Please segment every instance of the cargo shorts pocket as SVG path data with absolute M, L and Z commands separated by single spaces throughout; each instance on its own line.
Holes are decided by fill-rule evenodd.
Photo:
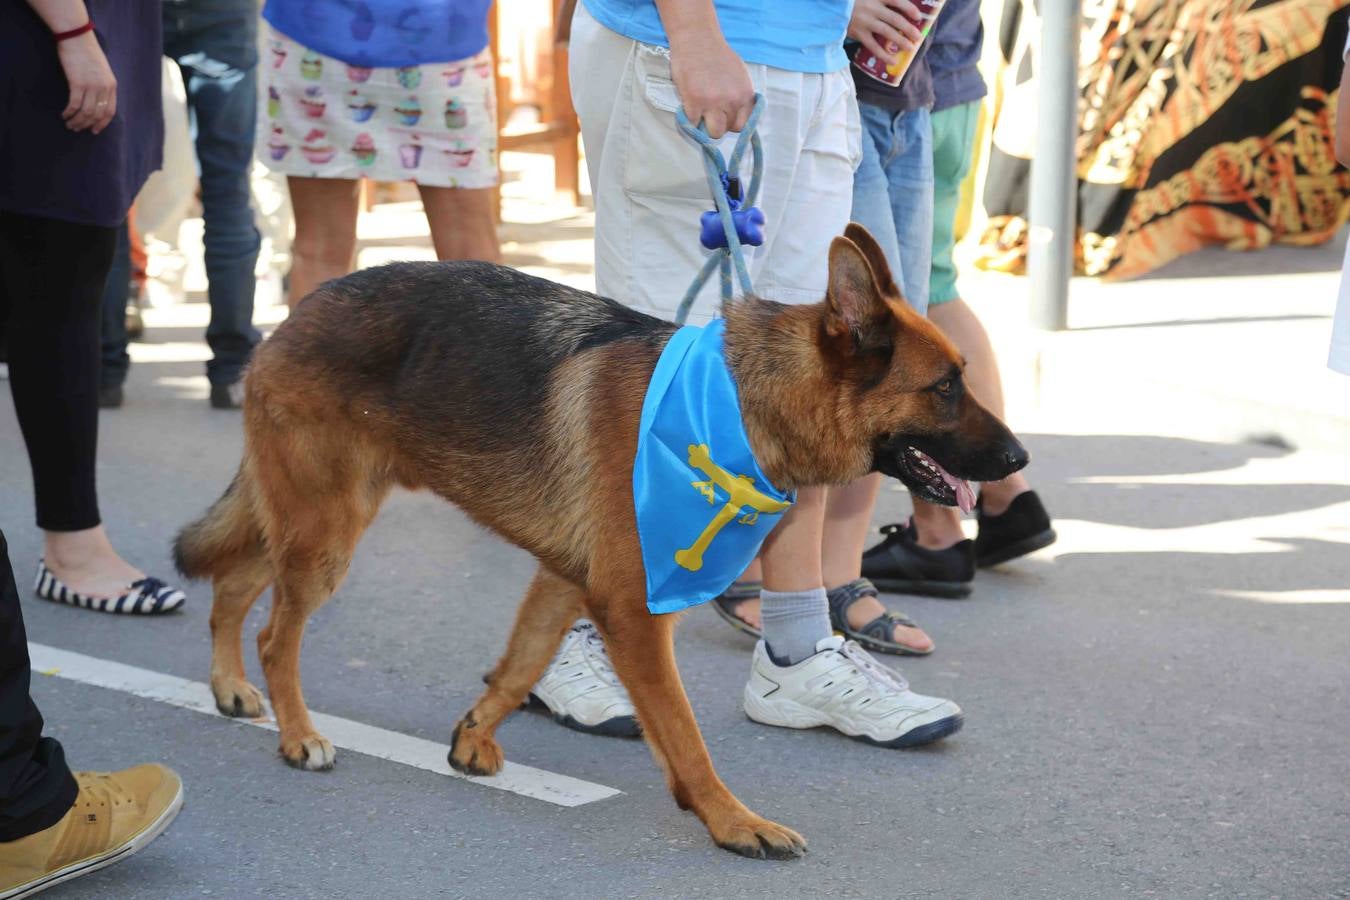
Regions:
M 627 162 L 624 173 L 624 189 L 632 197 L 662 198 L 695 204 L 701 209 L 712 205 L 701 147 L 680 130 L 675 115 L 682 105 L 671 75 L 669 55 L 663 49 L 640 44 L 635 55 L 637 97 L 633 97 L 631 127 L 627 143 Z M 721 142 L 724 154 L 729 154 L 735 142 L 733 136 Z

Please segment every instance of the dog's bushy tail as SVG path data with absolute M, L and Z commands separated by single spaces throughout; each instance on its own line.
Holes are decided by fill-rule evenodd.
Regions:
M 242 466 L 228 488 L 202 518 L 184 527 L 174 540 L 173 553 L 176 569 L 185 577 L 195 579 L 209 578 L 227 572 L 243 557 L 252 557 L 263 551 L 261 530 L 255 517 L 251 477 Z

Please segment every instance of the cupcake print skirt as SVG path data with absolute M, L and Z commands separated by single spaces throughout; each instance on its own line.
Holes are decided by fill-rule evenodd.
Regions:
M 271 170 L 290 176 L 391 181 L 409 180 L 432 187 L 488 188 L 497 184 L 495 91 L 490 49 L 462 61 L 397 68 L 362 68 L 316 53 L 271 28 L 259 69 L 266 96 L 257 133 L 257 155 Z

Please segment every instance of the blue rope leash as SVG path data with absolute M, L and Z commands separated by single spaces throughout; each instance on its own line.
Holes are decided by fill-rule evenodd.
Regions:
M 717 210 L 703 213 L 701 242 L 705 248 L 717 251 L 710 256 L 694 279 L 677 308 L 674 322 L 683 325 L 697 296 L 715 268 L 720 268 L 722 301 L 724 307 L 733 299 L 732 272 L 734 268 L 742 293 L 746 295 L 753 293 L 752 282 L 744 260 L 742 243 L 758 246 L 763 242 L 764 215 L 755 205 L 763 174 L 763 153 L 757 127 L 764 105 L 763 95 L 756 93 L 753 109 L 738 137 L 729 161 L 725 160 L 717 142 L 710 138 L 701 123 L 696 127 L 689 121 L 682 108 L 676 110 L 676 120 L 681 130 L 703 148 L 705 170 Z M 752 172 L 748 190 L 741 194 L 738 173 L 747 146 L 751 150 Z

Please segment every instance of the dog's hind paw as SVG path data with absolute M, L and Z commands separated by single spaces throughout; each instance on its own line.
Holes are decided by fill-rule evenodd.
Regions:
M 452 737 L 452 742 L 448 757 L 449 765 L 455 770 L 464 774 L 478 776 L 488 776 L 498 774 L 504 763 L 504 754 L 499 744 L 492 736 L 473 730 L 478 727 L 470 715 L 457 724 Z
M 328 770 L 334 767 L 336 756 L 335 749 L 329 740 L 317 733 L 312 733 L 297 740 L 289 741 L 283 738 L 279 750 L 287 764 L 295 768 L 312 771 Z
M 806 850 L 806 840 L 796 832 L 782 825 L 752 815 L 748 818 L 715 829 L 709 824 L 709 829 L 716 844 L 723 849 L 749 858 L 783 860 L 797 858 L 803 855 Z
M 212 680 L 212 690 L 217 708 L 223 715 L 240 718 L 258 718 L 265 715 L 265 707 L 262 693 L 249 682 L 241 678 L 221 678 Z

